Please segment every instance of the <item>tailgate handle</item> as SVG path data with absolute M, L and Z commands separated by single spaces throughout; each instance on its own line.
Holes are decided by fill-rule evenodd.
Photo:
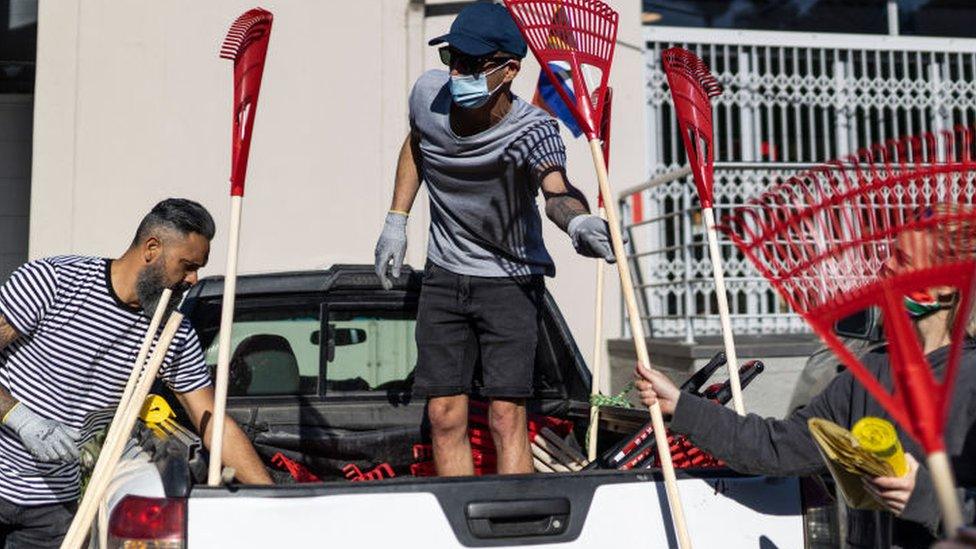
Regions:
M 530 536 L 550 536 L 562 534 L 567 529 L 571 503 L 566 498 L 549 498 L 543 499 L 471 502 L 467 504 L 466 511 L 468 526 L 472 535 L 478 538 L 504 538 Z

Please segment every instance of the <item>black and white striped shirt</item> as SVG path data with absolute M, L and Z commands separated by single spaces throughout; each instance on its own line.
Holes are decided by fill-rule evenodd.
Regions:
M 0 313 L 21 336 L 0 352 L 0 384 L 34 412 L 77 429 L 81 428 L 86 414 L 98 409 L 117 405 L 148 326 L 148 320 L 142 312 L 123 303 L 111 287 L 111 261 L 104 258 L 61 256 L 32 261 L 18 268 L 0 288 Z M 23 446 L 17 434 L 4 425 L 0 430 L 0 497 L 20 505 L 35 505 L 76 500 L 79 493 L 79 469 L 76 463 L 62 464 L 37 461 Z M 189 322 L 184 320 L 169 349 L 159 375 L 176 392 L 185 393 L 208 386 L 211 382 L 198 339 Z

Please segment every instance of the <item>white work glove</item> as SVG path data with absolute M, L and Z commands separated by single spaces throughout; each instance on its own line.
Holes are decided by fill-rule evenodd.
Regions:
M 20 437 L 23 444 L 34 457 L 40 461 L 69 463 L 77 460 L 79 456 L 78 441 L 80 437 L 79 433 L 55 420 L 47 419 L 34 412 L 22 403 L 18 403 L 7 415 L 4 419 L 4 423 L 15 431 Z
M 616 259 L 613 253 L 608 222 L 596 215 L 587 214 L 577 216 L 571 219 L 567 227 L 567 231 L 572 240 L 574 247 L 579 254 L 587 257 L 602 258 L 609 263 L 614 263 Z M 626 234 L 622 234 L 625 246 L 629 241 Z
M 396 279 L 400 276 L 406 250 L 407 242 L 406 228 L 408 216 L 403 213 L 390 211 L 387 215 L 384 226 L 375 248 L 375 271 L 384 289 L 390 290 L 393 284 L 387 275 L 387 267 L 392 262 L 392 274 Z

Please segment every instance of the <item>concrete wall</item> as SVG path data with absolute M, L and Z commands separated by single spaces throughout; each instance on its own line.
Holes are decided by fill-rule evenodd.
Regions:
M 766 368 L 742 391 L 746 411 L 766 417 L 783 417 L 796 407 L 796 402 L 791 403 L 799 386 L 803 395 L 810 396 L 811 380 L 801 381 L 801 377 L 817 374 L 821 369 L 812 368 L 806 372 L 809 357 L 824 349 L 818 338 L 812 334 L 740 335 L 736 339 L 736 348 L 740 366 L 755 358 L 761 360 Z M 694 345 L 689 345 L 678 339 L 648 339 L 651 365 L 681 384 L 719 352 L 725 351 L 721 336 L 698 336 Z M 611 339 L 608 344 L 613 375 L 612 394 L 621 391 L 632 373 L 636 359 L 632 339 Z M 727 367 L 723 366 L 714 373 L 704 387 L 728 380 Z M 820 353 L 821 360 L 830 361 L 830 353 Z M 639 399 L 636 392 L 631 394 L 631 401 L 637 405 Z M 837 372 L 832 365 L 826 368 L 832 374 Z
M 153 203 L 168 196 L 191 196 L 211 209 L 220 227 L 227 227 L 230 147 L 231 63 L 216 56 L 230 21 L 254 4 L 251 0 L 171 1 L 65 0 L 40 4 L 35 116 L 33 190 L 31 200 L 30 257 L 67 253 L 116 255 L 125 248 L 139 219 Z M 322 1 L 270 0 L 261 4 L 276 15 L 254 131 L 245 203 L 240 270 L 246 272 L 324 267 L 335 262 L 369 262 L 391 194 L 396 155 L 407 130 L 406 98 L 413 81 L 424 69 L 439 66 L 435 49 L 426 46 L 426 40 L 446 31 L 454 15 L 439 15 L 453 3 L 400 0 Z M 616 89 L 611 174 L 618 189 L 645 178 L 644 89 L 639 0 L 611 1 L 622 17 L 611 85 Z M 595 262 L 577 257 L 567 237 L 548 223 L 545 235 L 560 272 L 550 284 L 586 356 L 591 357 L 594 320 Z M 592 197 L 597 192 L 587 144 L 567 136 L 570 178 Z M 409 263 L 423 265 L 427 219 L 426 197 L 421 194 L 410 225 Z M 611 270 L 607 283 L 606 331 L 619 333 L 617 276 Z M 205 274 L 221 274 L 225 260 L 226 230 L 219 231 Z M 539 67 L 530 59 L 516 83 L 516 93 L 531 99 Z
M 31 124 L 33 105 L 31 95 L 0 95 L 0 280 L 4 280 L 12 270 L 26 259 L 28 250 L 28 220 L 30 196 L 31 140 Z

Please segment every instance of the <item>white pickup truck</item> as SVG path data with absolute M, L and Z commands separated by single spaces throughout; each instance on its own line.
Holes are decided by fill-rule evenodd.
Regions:
M 228 411 L 246 431 L 279 484 L 270 488 L 233 484 L 212 489 L 205 484 L 207 454 L 196 435 L 182 426 L 180 417 L 152 426 L 138 425 L 93 530 L 92 547 L 285 547 L 310 544 L 329 547 L 435 548 L 448 547 L 676 547 L 660 473 L 654 469 L 610 470 L 460 478 L 412 477 L 413 446 L 428 439 L 423 402 L 409 397 L 416 354 L 413 335 L 421 272 L 408 269 L 391 291 L 381 290 L 369 266 L 336 266 L 330 270 L 249 276 L 239 278 Z M 679 470 L 680 491 L 693 543 L 700 548 L 838 547 L 835 508 L 803 479 L 745 476 L 723 469 Z M 552 298 L 547 296 L 530 411 L 573 421 L 575 436 L 581 441 L 587 429 L 590 374 Z M 191 289 L 186 308 L 213 363 L 223 281 L 210 277 Z M 642 423 L 647 414 L 622 410 L 601 424 L 601 448 L 608 448 Z M 342 468 L 352 463 L 363 470 L 386 462 L 396 477 L 355 483 L 346 479 Z M 277 453 L 301 464 L 322 481 L 300 483 L 270 463 Z

